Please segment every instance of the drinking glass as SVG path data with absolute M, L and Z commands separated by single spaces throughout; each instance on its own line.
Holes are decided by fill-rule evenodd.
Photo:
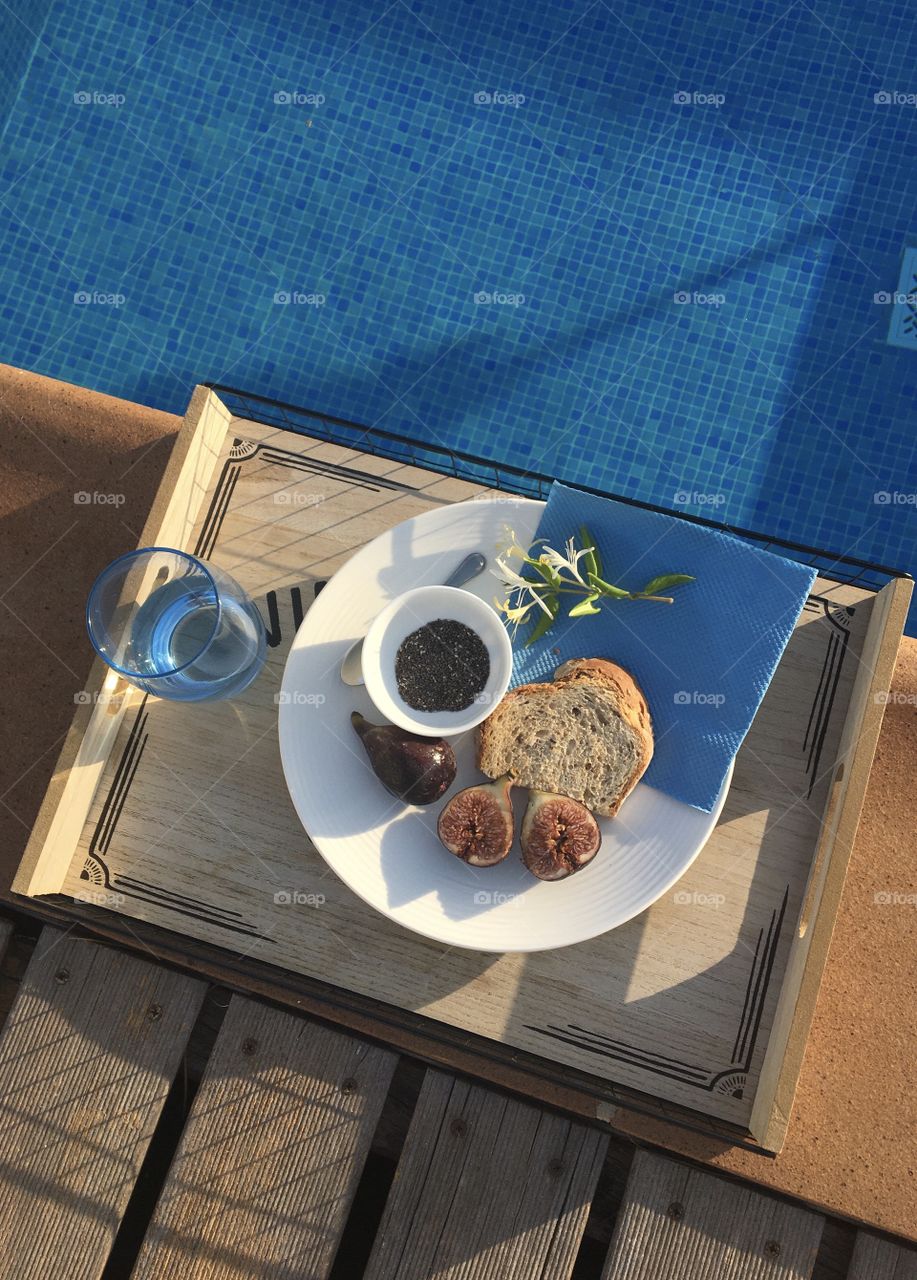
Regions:
M 256 606 L 241 586 L 226 572 L 187 553 L 167 547 L 144 548 L 117 558 L 99 575 L 90 592 L 86 612 L 87 628 L 94 647 L 107 664 L 136 686 L 156 696 L 181 701 L 227 698 L 242 692 L 260 672 L 266 653 L 266 630 Z

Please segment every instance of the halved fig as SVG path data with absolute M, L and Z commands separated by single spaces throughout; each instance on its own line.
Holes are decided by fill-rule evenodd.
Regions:
M 492 866 L 504 859 L 510 851 L 514 836 L 514 818 L 511 800 L 512 777 L 506 775 L 489 784 L 479 784 L 460 791 L 444 807 L 438 818 L 438 835 L 445 848 L 472 866 L 481 867 Z
M 523 861 L 530 872 L 540 879 L 551 881 L 566 878 L 588 864 L 598 852 L 601 842 L 601 832 L 593 815 L 579 802 L 558 794 L 532 790 L 523 820 L 520 839 Z

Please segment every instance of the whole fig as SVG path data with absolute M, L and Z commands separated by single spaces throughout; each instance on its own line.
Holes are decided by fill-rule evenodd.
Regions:
M 454 781 L 457 767 L 453 750 L 445 740 L 424 737 L 390 725 L 375 725 L 355 710 L 351 715 L 352 725 L 361 739 L 374 773 L 390 793 L 410 804 L 428 805 L 442 797 Z
M 507 775 L 489 784 L 479 784 L 458 792 L 441 811 L 438 822 L 438 835 L 445 848 L 472 866 L 483 867 L 494 865 L 506 857 L 512 845 L 514 836 L 514 817 L 510 796 L 512 785 L 512 778 Z
M 523 861 L 530 872 L 540 879 L 550 881 L 563 879 L 587 865 L 598 852 L 601 842 L 601 832 L 593 815 L 579 802 L 558 794 L 541 792 L 532 790 L 522 824 L 520 839 Z

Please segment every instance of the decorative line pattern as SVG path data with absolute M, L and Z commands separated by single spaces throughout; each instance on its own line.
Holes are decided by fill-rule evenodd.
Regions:
M 258 456 L 263 460 L 287 468 L 315 474 L 324 474 L 353 486 L 377 492 L 383 490 L 417 493 L 416 487 L 381 476 L 280 448 L 276 446 L 235 437 L 229 452 L 229 461 L 249 461 Z
M 283 639 L 276 591 L 269 591 L 266 596 L 266 602 L 268 614 L 268 621 L 266 628 L 268 646 L 272 648 L 278 647 Z M 302 602 L 301 589 L 298 585 L 289 588 L 292 609 L 294 634 L 303 621 L 304 613 Z
M 732 1053 L 732 1061 L 739 1061 L 741 1053 L 744 1049 L 744 1034 L 747 1029 L 747 1015 L 751 1006 L 752 987 L 757 969 L 759 955 L 763 938 L 763 930 L 760 929 L 754 952 L 752 967 L 750 971 L 739 1025 Z
M 804 608 L 810 612 L 821 610 L 831 627 L 825 658 L 806 728 L 803 750 L 807 751 L 806 772 L 810 779 L 806 798 L 810 797 L 819 777 L 819 765 L 843 665 L 848 652 L 850 621 L 856 610 L 851 606 L 837 608 L 826 598 L 814 595 L 809 597 Z
M 110 887 L 128 896 L 164 907 L 176 913 L 200 920 L 227 930 L 255 938 L 264 938 L 268 936 L 246 923 L 240 913 L 211 906 L 189 896 L 127 876 L 116 875 Z
M 313 474 L 325 474 L 351 485 L 378 493 L 383 488 L 391 490 L 405 490 L 406 486 L 375 477 L 368 477 L 363 473 L 316 460 L 304 458 L 294 454 L 285 454 L 273 449 L 269 450 L 265 449 L 262 454 L 263 460 L 291 469 Z
M 90 844 L 90 855 L 107 852 L 145 747 L 149 735 L 144 732 L 148 716 L 146 710 L 147 694 L 139 705 L 135 719 L 123 751 L 110 789 L 104 804 Z
M 539 1026 L 528 1025 L 527 1029 L 607 1058 L 619 1061 L 709 1092 L 728 1093 L 741 1099 L 753 1056 L 789 899 L 789 886 L 787 886 L 780 907 L 773 910 L 768 927 L 759 931 L 730 1065 L 724 1069 L 715 1070 L 685 1063 L 675 1058 L 630 1046 L 598 1032 L 590 1031 L 575 1024 Z
M 241 464 L 228 459 L 224 464 L 210 503 L 194 552 L 196 556 L 207 560 L 212 554 L 224 519 L 241 469 Z
M 236 437 L 233 441 L 214 490 L 193 553 L 205 560 L 213 555 L 224 522 L 230 508 L 233 494 L 243 464 L 258 457 L 267 462 L 307 474 L 324 474 L 351 486 L 374 492 L 385 490 L 403 492 L 417 492 L 414 487 L 337 464 L 305 457 L 295 452 Z

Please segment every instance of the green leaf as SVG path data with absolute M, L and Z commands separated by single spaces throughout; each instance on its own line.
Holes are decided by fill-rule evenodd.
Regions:
M 696 580 L 693 576 L 681 574 L 660 575 L 646 584 L 641 593 L 645 595 L 652 595 L 667 589 Z
M 595 593 L 585 598 L 579 603 L 570 609 L 568 616 L 574 618 L 584 616 L 591 614 L 597 614 L 601 612 L 595 603 L 600 597 L 600 593 Z
M 602 570 L 602 562 L 595 539 L 585 525 L 581 525 L 579 533 L 581 549 L 592 548 L 583 558 L 583 562 L 587 575 L 601 576 Z
M 561 579 L 559 573 L 550 565 L 538 560 L 534 560 L 529 562 L 546 582 L 553 587 L 557 587 L 561 585 Z
M 554 594 L 546 594 L 542 598 L 549 612 L 539 611 L 539 618 L 532 632 L 524 643 L 526 648 L 530 647 L 544 636 L 556 619 L 559 609 L 559 597 Z
M 596 574 L 588 573 L 588 579 L 594 590 L 603 595 L 618 599 L 624 599 L 632 597 L 630 592 L 608 583 L 604 581 Z

